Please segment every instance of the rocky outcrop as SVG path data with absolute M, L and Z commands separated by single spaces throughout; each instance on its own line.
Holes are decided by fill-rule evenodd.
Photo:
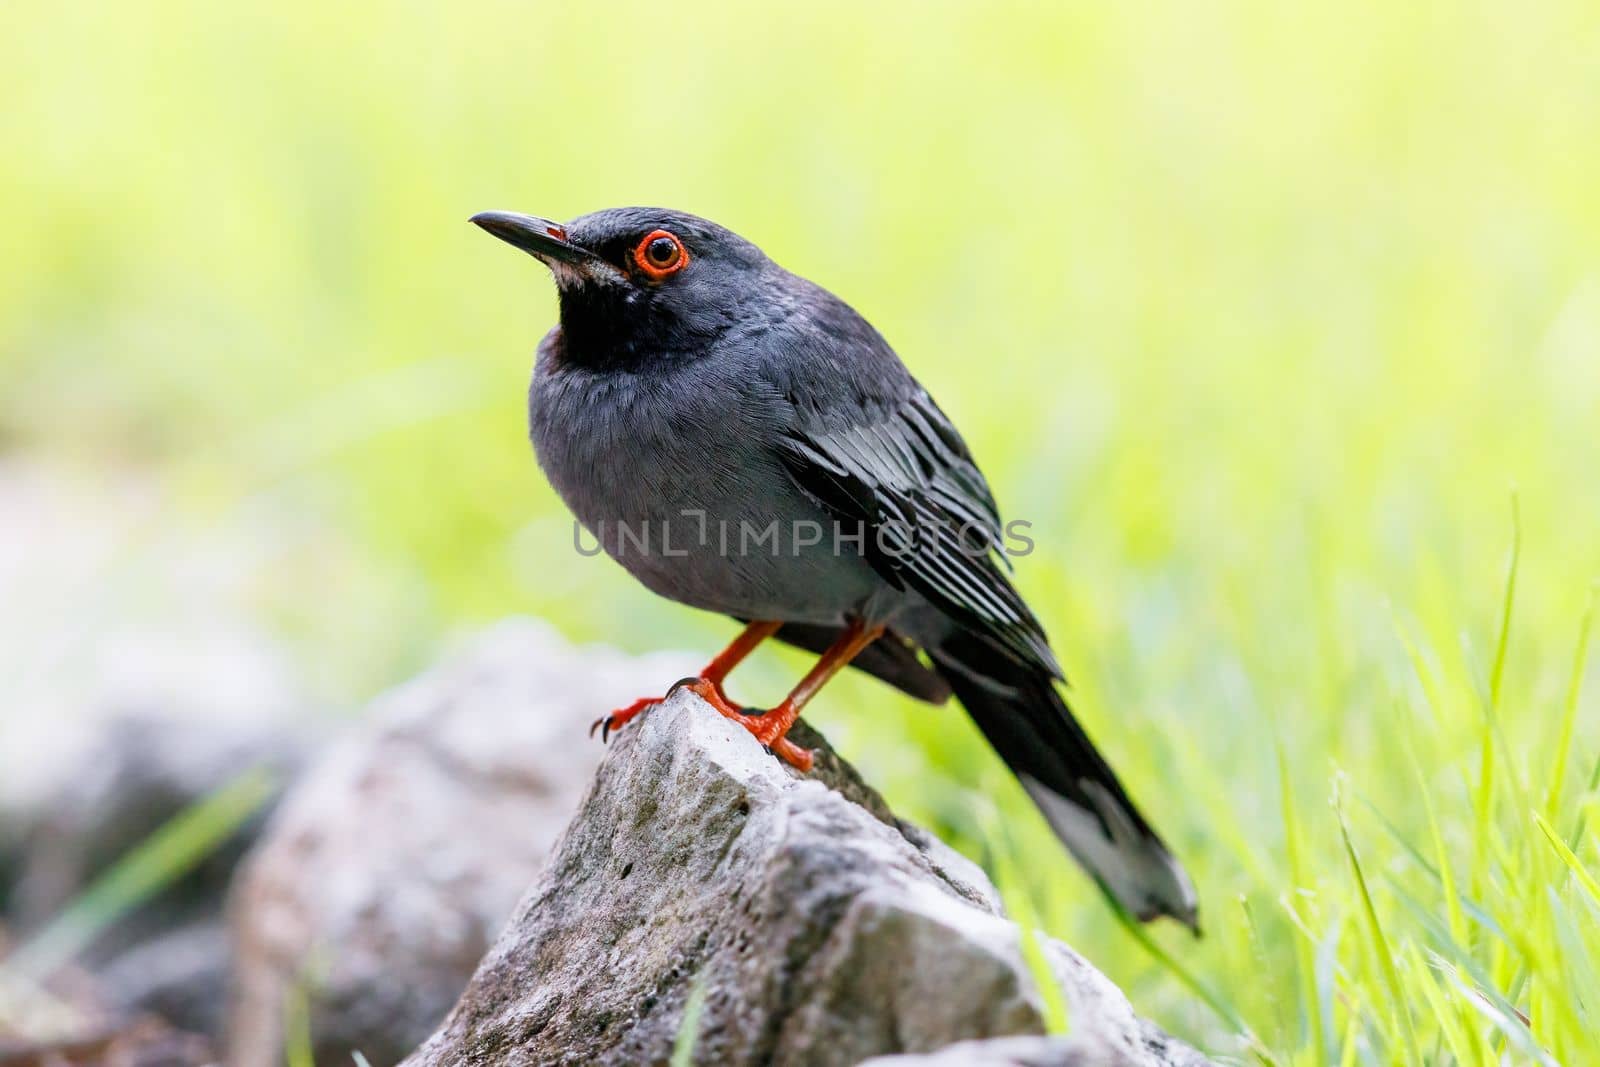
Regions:
M 180 648 L 161 658 L 147 641 L 125 659 L 139 670 L 76 705 L 72 729 L 42 719 L 13 720 L 0 736 L 0 884 L 9 898 L 9 924 L 26 934 L 164 821 L 250 769 L 266 765 L 292 787 L 278 809 L 98 938 L 79 959 L 93 974 L 63 973 L 93 993 L 80 1001 L 26 985 L 0 991 L 7 1005 L 27 994 L 72 1008 L 69 1026 L 30 1006 L 0 1015 L 0 1055 L 56 1062 L 207 1063 L 223 1003 L 231 986 L 226 1063 L 243 1067 L 284 1062 L 284 1020 L 305 1017 L 318 1063 L 350 1063 L 352 1050 L 381 1067 L 411 1055 L 410 1064 L 666 1063 L 678 1046 L 696 1063 L 889 1063 L 1192 1066 L 1207 1062 L 1136 1017 L 1120 992 L 1065 946 L 1041 938 L 1044 956 L 1071 1007 L 1071 1036 L 1043 1038 L 1040 999 L 993 889 L 978 868 L 895 815 L 803 724 L 793 736 L 820 752 L 814 773 L 799 777 L 687 693 L 646 714 L 605 750 L 585 736 L 591 718 L 684 674 L 695 665 L 678 655 L 635 659 L 604 649 L 574 649 L 543 624 L 515 620 L 489 631 L 430 673 L 388 695 L 301 770 L 327 730 L 308 725 L 304 701 L 272 655 L 206 655 L 198 672 Z M 231 879 L 226 926 L 218 910 Z
M 230 1064 L 243 1067 L 281 1063 L 286 1002 L 303 998 L 318 1062 L 346 1063 L 357 1049 L 374 1065 L 393 1064 L 423 1040 L 442 1019 L 546 859 L 588 784 L 605 749 L 586 735 L 590 721 L 602 711 L 667 684 L 690 668 L 678 656 L 631 657 L 603 648 L 573 648 L 542 622 L 515 620 L 498 625 L 429 673 L 380 699 L 353 732 L 326 752 L 293 788 L 239 875 L 230 907 L 236 962 L 228 1045 Z
M 749 734 L 685 692 L 645 715 L 616 741 L 542 875 L 480 965 L 443 1026 L 406 1063 L 410 1067 L 474 1064 L 648 1064 L 668 1062 L 676 1045 L 692 1046 L 692 1062 L 724 1064 L 855 1064 L 877 1054 L 935 1052 L 961 1040 L 1042 1033 L 1041 998 L 1020 955 L 1018 928 L 1001 915 L 992 887 L 976 867 L 913 826 L 899 822 L 815 734 L 797 728 L 796 740 L 822 750 L 813 775 L 801 778 L 762 750 Z M 1065 945 L 1041 938 L 1044 955 L 1070 1006 L 1072 1036 L 1040 1044 L 1057 1063 L 1139 1067 L 1206 1062 L 1137 1019 L 1122 993 Z M 1006 1063 L 1007 1046 L 987 1058 L 927 1060 L 937 1063 Z

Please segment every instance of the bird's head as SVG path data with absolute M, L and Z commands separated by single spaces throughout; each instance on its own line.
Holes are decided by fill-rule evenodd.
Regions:
M 564 352 L 584 363 L 617 364 L 695 355 L 741 319 L 747 322 L 766 297 L 768 272 L 775 269 L 759 248 L 719 225 L 686 213 L 654 208 L 616 208 L 588 214 L 564 223 L 516 213 L 484 212 L 470 220 L 494 236 L 533 255 L 550 269 L 558 287 Z

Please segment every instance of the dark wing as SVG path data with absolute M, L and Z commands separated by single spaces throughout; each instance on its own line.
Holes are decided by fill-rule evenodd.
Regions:
M 1001 565 L 1002 524 L 989 487 L 955 428 L 926 392 L 917 387 L 895 403 L 861 409 L 862 418 L 846 425 L 802 422 L 785 433 L 778 448 L 782 461 L 801 488 L 853 531 L 859 521 L 866 530 L 864 553 L 879 573 L 897 587 L 913 589 L 951 618 L 992 638 L 1016 657 L 1058 679 L 1062 676 L 1039 622 L 1009 582 Z

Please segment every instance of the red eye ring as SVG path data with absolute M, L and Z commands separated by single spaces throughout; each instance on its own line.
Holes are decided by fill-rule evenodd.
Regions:
M 654 280 L 659 280 L 685 269 L 689 262 L 689 255 L 681 240 L 669 231 L 657 229 L 644 236 L 634 248 L 633 257 L 635 264 L 645 275 Z

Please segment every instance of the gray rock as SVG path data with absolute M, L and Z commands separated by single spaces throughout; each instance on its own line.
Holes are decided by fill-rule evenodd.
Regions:
M 1093 1067 L 1093 1061 L 1089 1061 L 1071 1038 L 1028 1035 L 984 1039 L 958 1042 L 934 1052 L 876 1056 L 862 1062 L 860 1067 Z
M 288 722 L 237 718 L 220 711 L 204 718 L 181 706 L 153 700 L 139 701 L 130 694 L 95 714 L 96 735 L 59 762 L 54 772 L 25 803 L 9 808 L 9 822 L 18 841 L 16 877 L 8 910 L 10 923 L 25 933 L 55 914 L 100 873 L 182 811 L 250 771 L 265 768 L 278 783 L 290 778 L 306 753 L 307 731 Z M 171 887 L 146 911 L 102 940 L 90 963 L 97 963 L 158 930 L 181 924 L 199 913 L 218 913 L 232 870 L 262 821 L 257 819 Z
M 981 1039 L 954 1043 L 934 1052 L 876 1056 L 862 1062 L 861 1067 L 1099 1067 L 1130 1062 L 1116 1053 L 1088 1045 L 1079 1037 L 1052 1037 L 1029 1035 Z M 1141 1022 L 1144 1058 L 1130 1061 L 1136 1063 L 1150 1063 L 1164 1067 L 1208 1067 L 1210 1061 L 1196 1051 L 1170 1037 L 1148 1022 Z
M 121 952 L 99 967 L 96 977 L 107 999 L 131 1013 L 150 1013 L 193 1032 L 216 1038 L 222 1034 L 226 1005 L 225 992 L 231 970 L 231 943 L 221 913 L 159 932 Z
M 350 1063 L 350 1050 L 360 1050 L 374 1066 L 396 1062 L 432 1031 L 455 1001 L 484 952 L 548 857 L 605 750 L 586 735 L 591 720 L 605 710 L 664 687 L 693 668 L 680 656 L 636 658 L 603 648 L 575 649 L 544 624 L 515 619 L 492 629 L 435 670 L 380 699 L 358 728 L 327 752 L 294 787 L 239 875 L 229 910 L 237 958 L 228 1039 L 230 1064 L 242 1067 L 282 1063 L 283 1017 L 291 992 L 304 995 L 318 1062 Z
M 1041 1001 L 1019 953 L 1019 929 L 1000 914 L 995 893 L 977 868 L 922 832 L 894 820 L 880 799 L 826 749 L 811 777 L 800 777 L 764 752 L 747 732 L 685 692 L 638 720 L 612 749 L 544 873 L 483 961 L 444 1025 L 406 1062 L 409 1067 L 479 1064 L 666 1064 L 697 999 L 701 1006 L 693 1025 L 694 1063 L 845 1065 L 890 1052 L 931 1052 L 966 1039 L 1042 1032 Z M 1040 939 L 1070 1005 L 1073 1029 L 1065 1063 L 1137 1067 L 1183 1062 L 1158 1056 L 1122 993 L 1066 946 Z M 825 743 L 808 730 L 795 738 L 813 748 Z
M 264 770 L 274 782 L 285 782 L 300 764 L 317 732 L 306 717 L 309 706 L 278 646 L 252 630 L 216 625 L 204 639 L 156 630 L 103 635 L 78 655 L 68 683 L 37 688 L 16 715 L 0 715 L 0 919 L 23 943 L 118 860 L 146 840 L 169 820 L 247 773 Z M 186 1030 L 214 1035 L 223 1012 L 222 977 L 228 972 L 227 939 L 215 937 L 233 868 L 264 821 L 263 810 L 196 865 L 97 936 L 76 961 L 98 974 L 101 996 L 128 1013 L 154 1011 Z

